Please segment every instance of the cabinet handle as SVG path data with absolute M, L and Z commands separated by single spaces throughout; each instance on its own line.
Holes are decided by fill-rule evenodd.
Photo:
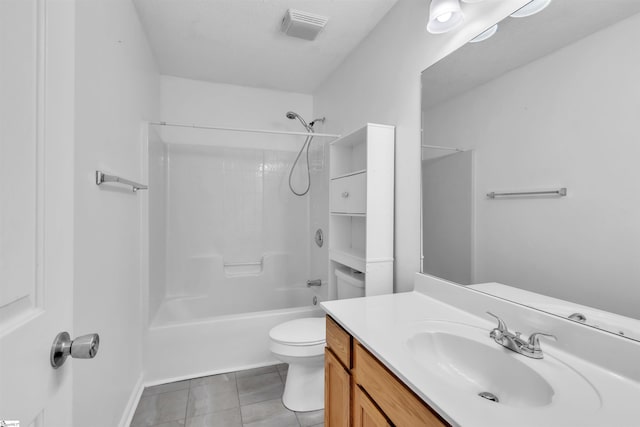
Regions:
M 349 197 L 349 193 L 345 191 L 346 192 L 343 192 L 341 196 L 344 198 L 345 198 Z

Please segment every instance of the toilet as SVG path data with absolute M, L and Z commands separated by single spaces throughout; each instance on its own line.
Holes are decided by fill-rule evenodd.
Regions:
M 324 409 L 324 349 L 326 341 L 326 329 L 325 318 L 320 318 L 303 318 L 285 322 L 272 328 L 269 334 L 270 340 L 270 349 L 276 358 L 289 365 L 282 401 L 287 408 L 294 411 L 311 411 Z M 336 269 L 338 299 L 345 299 L 365 296 L 365 282 L 363 273 L 353 270 L 343 271 Z
M 365 283 L 364 274 L 358 271 L 350 269 L 346 270 L 336 269 L 335 271 L 337 287 L 337 296 L 339 300 L 345 299 L 356 298 L 365 296 Z
M 302 318 L 285 322 L 274 327 L 269 331 L 270 343 L 270 349 L 276 358 L 289 365 L 282 401 L 287 408 L 293 411 L 312 411 L 324 409 L 324 350 L 326 339 L 325 318 Z

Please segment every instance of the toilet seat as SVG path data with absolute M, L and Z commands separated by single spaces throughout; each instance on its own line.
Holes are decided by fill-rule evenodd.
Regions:
M 269 335 L 271 340 L 279 344 L 289 346 L 308 346 L 323 345 L 326 341 L 325 318 L 303 318 L 285 322 L 271 329 Z
M 323 355 L 326 341 L 325 326 L 325 318 L 303 318 L 282 323 L 271 329 L 269 334 L 270 340 L 270 350 L 277 355 L 288 357 L 314 357 Z

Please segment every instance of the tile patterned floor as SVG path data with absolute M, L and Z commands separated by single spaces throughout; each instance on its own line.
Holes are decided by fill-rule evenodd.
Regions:
M 324 411 L 302 412 L 289 411 L 282 403 L 281 398 L 287 373 L 287 364 L 278 365 L 199 378 L 171 383 L 145 388 L 130 427 L 323 427 Z

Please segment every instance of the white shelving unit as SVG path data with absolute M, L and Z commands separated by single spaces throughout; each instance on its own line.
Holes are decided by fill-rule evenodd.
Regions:
M 329 299 L 337 298 L 335 269 L 356 270 L 365 273 L 365 296 L 393 293 L 394 166 L 395 140 L 395 126 L 368 124 L 363 127 L 331 143 L 330 148 L 330 180 Z

